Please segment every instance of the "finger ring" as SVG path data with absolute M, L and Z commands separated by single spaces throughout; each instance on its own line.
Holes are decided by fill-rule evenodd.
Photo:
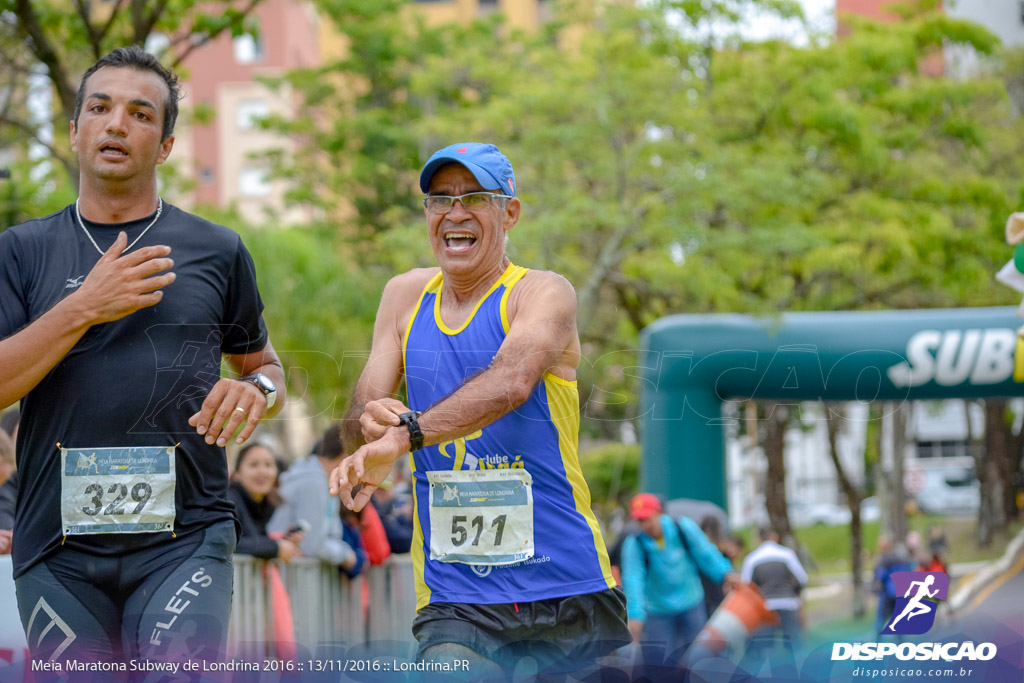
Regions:
M 242 412 L 244 416 L 246 414 L 246 410 L 240 407 L 237 407 L 233 410 Z

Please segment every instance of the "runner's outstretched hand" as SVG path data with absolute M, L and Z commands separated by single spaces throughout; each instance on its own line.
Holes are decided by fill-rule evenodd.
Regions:
M 380 438 L 364 445 L 347 457 L 331 472 L 329 480 L 330 495 L 339 495 L 343 504 L 354 511 L 359 511 L 366 505 L 373 493 L 389 474 L 396 459 L 410 449 L 408 431 L 403 427 L 392 427 Z M 354 489 L 358 486 L 362 487 L 353 494 Z

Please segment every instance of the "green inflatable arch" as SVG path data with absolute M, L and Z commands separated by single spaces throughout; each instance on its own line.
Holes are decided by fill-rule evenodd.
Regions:
M 1024 376 L 1014 377 L 1014 356 L 1017 345 L 1016 330 L 1021 324 L 1012 307 L 899 311 L 789 313 L 772 319 L 741 315 L 679 315 L 662 318 L 642 331 L 640 363 L 643 459 L 641 471 L 642 489 L 673 498 L 683 497 L 707 500 L 726 507 L 725 436 L 724 402 L 751 399 L 771 399 L 795 403 L 820 400 L 869 402 L 1024 395 Z

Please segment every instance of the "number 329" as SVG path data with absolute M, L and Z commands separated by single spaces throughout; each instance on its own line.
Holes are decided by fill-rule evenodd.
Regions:
M 103 515 L 125 515 L 124 503 L 128 495 L 128 487 L 122 483 L 114 483 L 109 486 L 107 493 L 115 496 L 114 500 L 103 507 L 103 487 L 99 484 L 91 484 L 85 490 L 86 495 L 92 495 L 92 506 L 85 506 L 81 508 L 83 513 L 90 516 L 99 514 L 102 507 Z M 142 511 L 152 494 L 152 487 L 147 483 L 141 482 L 135 484 L 131 489 L 131 499 L 137 503 L 131 514 L 136 515 Z

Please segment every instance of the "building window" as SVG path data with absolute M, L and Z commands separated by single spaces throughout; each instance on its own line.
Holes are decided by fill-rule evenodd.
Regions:
M 242 197 L 264 197 L 269 195 L 271 190 L 267 170 L 263 168 L 253 167 L 243 167 L 239 174 L 239 192 Z
M 967 455 L 966 447 L 966 443 L 961 441 L 941 441 L 941 457 L 946 458 L 962 457 Z
M 955 458 L 968 456 L 967 443 L 963 441 L 943 440 L 945 441 L 922 441 L 917 443 L 916 455 L 919 459 L 934 458 L 938 459 L 943 458 Z
M 264 57 L 264 48 L 262 38 L 254 38 L 252 35 L 244 34 L 233 39 L 235 61 L 241 64 L 246 64 L 263 61 Z
M 239 101 L 236 112 L 236 121 L 237 127 L 241 130 L 251 130 L 257 127 L 258 120 L 264 119 L 270 115 L 269 106 L 266 100 L 260 99 L 247 99 Z
M 929 441 L 919 441 L 917 444 L 917 457 L 920 459 L 932 458 L 934 454 L 934 443 Z

